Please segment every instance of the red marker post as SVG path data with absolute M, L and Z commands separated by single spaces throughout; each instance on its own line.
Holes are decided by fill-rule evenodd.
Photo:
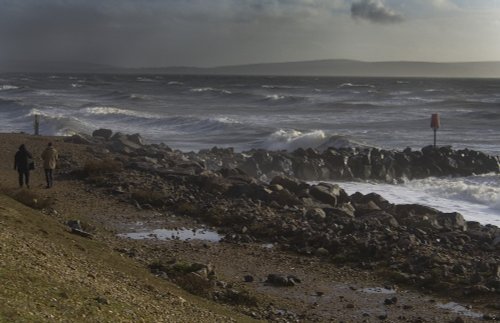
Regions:
M 437 130 L 440 126 L 440 119 L 439 114 L 435 113 L 436 114 L 432 114 L 431 119 L 431 127 L 434 131 L 434 147 L 436 147 L 436 138 Z

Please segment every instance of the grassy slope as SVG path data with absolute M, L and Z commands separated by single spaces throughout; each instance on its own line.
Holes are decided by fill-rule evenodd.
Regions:
M 49 217 L 33 210 L 3 195 L 0 195 L 0 287 L 0 322 L 52 321 L 79 322 L 202 322 L 251 321 L 221 306 L 187 294 L 173 285 L 150 274 L 136 263 L 113 252 L 103 243 L 79 237 L 68 232 L 65 227 Z

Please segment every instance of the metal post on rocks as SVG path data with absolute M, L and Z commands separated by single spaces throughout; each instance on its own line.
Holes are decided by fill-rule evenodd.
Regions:
M 439 114 L 435 113 L 436 114 L 432 114 L 431 119 L 431 128 L 433 129 L 434 133 L 434 148 L 436 148 L 437 132 L 437 130 L 440 126 L 440 119 Z
M 39 134 L 39 115 L 37 114 L 35 115 L 34 128 L 34 134 L 38 136 Z

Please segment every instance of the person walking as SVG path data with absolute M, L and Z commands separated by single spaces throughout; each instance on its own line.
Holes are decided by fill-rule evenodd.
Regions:
M 58 159 L 58 154 L 57 150 L 53 147 L 51 142 L 49 142 L 46 149 L 42 152 L 43 165 L 46 179 L 46 184 L 47 182 L 46 188 L 51 188 L 53 185 L 53 171 L 56 167 L 56 163 Z
M 14 170 L 18 170 L 19 180 L 19 186 L 23 188 L 23 182 L 27 188 L 30 188 L 29 184 L 30 174 L 30 170 L 34 168 L 34 163 L 32 160 L 32 155 L 26 148 L 23 143 L 19 148 L 15 155 Z

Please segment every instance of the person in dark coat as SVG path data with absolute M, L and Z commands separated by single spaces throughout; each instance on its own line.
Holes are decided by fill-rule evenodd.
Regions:
M 25 185 L 26 183 L 26 187 L 29 188 L 30 167 L 30 162 L 32 162 L 32 155 L 26 148 L 23 143 L 19 148 L 19 149 L 15 156 L 14 170 L 17 170 L 19 175 L 19 186 L 23 188 L 23 181 Z

